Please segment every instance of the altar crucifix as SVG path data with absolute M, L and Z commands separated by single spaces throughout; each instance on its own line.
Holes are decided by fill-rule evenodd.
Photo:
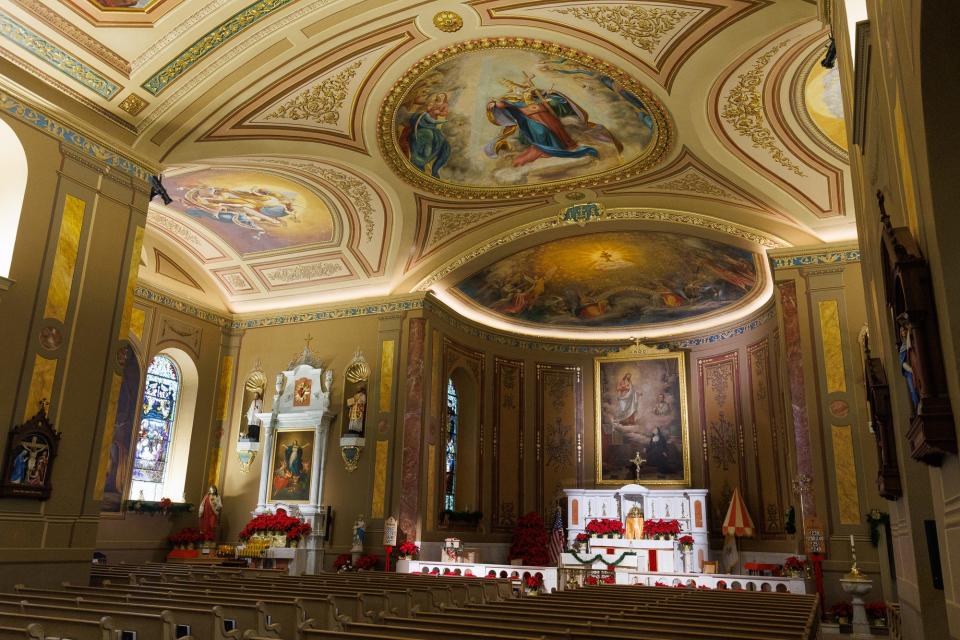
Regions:
M 629 461 L 635 465 L 635 469 L 636 479 L 639 483 L 640 477 L 640 471 L 641 467 L 646 461 L 646 459 L 642 457 L 639 451 L 637 451 L 634 457 Z

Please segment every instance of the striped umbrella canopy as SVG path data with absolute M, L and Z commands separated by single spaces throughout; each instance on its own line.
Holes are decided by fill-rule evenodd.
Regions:
M 753 537 L 755 532 L 755 526 L 748 512 L 738 488 L 735 488 L 722 526 L 722 532 L 725 536 L 730 535 L 738 537 Z

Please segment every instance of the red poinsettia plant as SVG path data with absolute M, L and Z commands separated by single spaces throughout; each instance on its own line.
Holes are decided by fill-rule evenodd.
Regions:
M 694 542 L 694 538 L 690 535 L 683 535 L 676 541 L 682 550 L 689 550 L 693 548 Z
M 594 586 L 598 584 L 598 578 L 595 576 L 587 576 L 584 583 L 590 586 Z
M 834 618 L 845 618 L 849 619 L 852 615 L 853 612 L 851 603 L 846 601 L 841 601 L 830 607 L 829 612 Z
M 339 555 L 338 555 L 333 564 L 334 569 L 339 572 L 344 572 L 352 570 L 352 556 L 348 553 L 344 553 Z
M 596 536 L 605 536 L 609 535 L 618 536 L 622 536 L 624 532 L 624 524 L 617 519 L 605 518 L 601 519 L 592 519 L 586 526 L 586 532 L 591 535 Z
M 865 604 L 865 609 L 868 616 L 872 619 L 883 619 L 887 617 L 887 604 L 883 601 L 876 601 Z
M 407 558 L 411 558 L 420 553 L 420 549 L 413 541 L 405 541 L 397 547 L 397 553 L 399 557 L 403 559 Z
M 378 560 L 376 556 L 367 554 L 369 555 L 363 555 L 358 558 L 354 565 L 357 570 L 370 570 L 376 567 Z
M 660 581 L 657 581 L 654 586 L 659 587 L 668 587 L 669 585 L 664 582 Z
M 806 561 L 795 556 L 789 556 L 784 562 L 783 566 L 785 570 L 792 571 L 800 571 L 804 570 L 806 565 Z
M 240 541 L 246 541 L 256 534 L 285 534 L 290 542 L 308 535 L 312 530 L 309 524 L 298 518 L 289 516 L 285 510 L 281 508 L 274 514 L 263 514 L 256 516 L 248 522 L 239 535 Z M 291 532 L 298 532 L 292 536 Z
M 542 574 L 538 573 L 531 575 L 526 576 L 524 580 L 525 587 L 528 589 L 540 589 L 544 586 L 544 582 Z
M 678 520 L 664 520 L 645 520 L 643 527 L 643 537 L 648 539 L 653 538 L 670 538 L 678 536 L 681 532 L 681 526 Z
M 174 546 L 182 546 L 195 544 L 203 541 L 204 537 L 201 532 L 194 528 L 185 528 L 177 532 L 168 536 L 168 541 Z
M 543 520 L 537 512 L 529 512 L 518 519 L 513 535 L 513 539 L 509 554 L 510 560 L 519 559 L 525 566 L 546 566 L 551 564 L 548 552 L 548 536 Z
M 615 584 L 615 576 L 613 575 L 607 575 L 602 578 L 603 585 L 604 584 Z

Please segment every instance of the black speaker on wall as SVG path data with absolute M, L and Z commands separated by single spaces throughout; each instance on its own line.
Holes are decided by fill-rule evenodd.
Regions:
M 939 590 L 943 590 L 944 586 L 940 554 L 936 524 L 935 520 L 925 520 L 924 524 L 930 564 L 933 587 Z

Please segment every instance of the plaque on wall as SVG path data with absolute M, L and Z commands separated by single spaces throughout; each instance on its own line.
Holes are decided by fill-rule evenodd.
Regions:
M 3 469 L 3 481 L 0 487 L 0 496 L 45 500 L 49 498 L 52 490 L 51 483 L 53 461 L 56 455 L 60 435 L 46 417 L 47 402 L 43 400 L 37 413 L 26 422 L 13 428 L 9 434 Z

